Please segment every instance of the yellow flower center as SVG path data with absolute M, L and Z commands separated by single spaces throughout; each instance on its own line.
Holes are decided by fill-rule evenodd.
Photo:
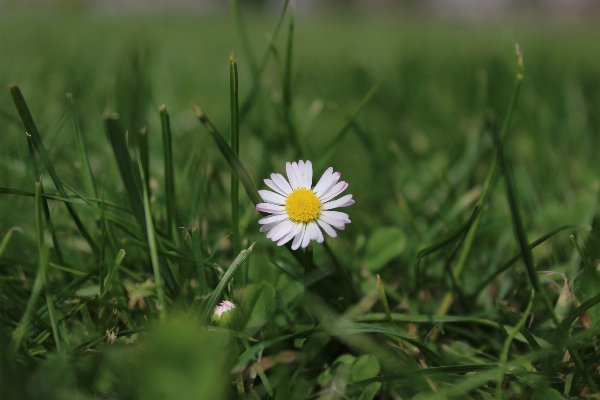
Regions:
M 297 188 L 286 198 L 285 207 L 290 219 L 297 222 L 308 222 L 316 220 L 319 215 L 321 208 L 321 203 L 319 199 L 312 190 L 303 188 Z

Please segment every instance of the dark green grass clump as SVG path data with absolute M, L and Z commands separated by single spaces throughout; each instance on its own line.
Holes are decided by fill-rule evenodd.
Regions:
M 501 26 L 447 26 L 426 21 L 402 23 L 364 18 L 298 19 L 288 4 L 275 21 L 259 15 L 245 20 L 233 0 L 233 20 L 167 16 L 107 19 L 92 17 L 18 15 L 0 25 L 0 75 L 8 88 L 0 103 L 0 398 L 89 399 L 216 399 L 225 398 L 328 399 L 573 398 L 598 396 L 600 351 L 596 342 L 600 329 L 600 252 L 598 198 L 600 107 L 600 33 L 595 27 L 559 28 L 536 25 L 507 34 Z M 275 245 L 258 232 L 258 191 L 271 172 L 284 172 L 285 161 L 312 160 L 317 178 L 329 165 L 342 172 L 357 203 L 347 210 L 353 222 L 335 238 L 297 251 Z M 213 308 L 225 299 L 237 306 L 225 318 L 213 318 Z M 526 54 L 513 57 L 511 48 L 517 40 Z M 23 21 L 36 29 L 18 30 Z M 259 34 L 270 25 L 269 37 Z

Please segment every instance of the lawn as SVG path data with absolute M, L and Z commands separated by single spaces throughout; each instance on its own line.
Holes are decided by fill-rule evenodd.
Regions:
M 122 14 L 7 9 L 0 19 L 0 169 L 0 399 L 229 399 L 551 399 L 598 397 L 600 353 L 596 340 L 600 331 L 600 210 L 597 203 L 600 190 L 600 29 L 592 24 L 527 17 L 474 21 L 428 17 L 420 14 L 295 14 L 292 6 L 271 15 L 250 10 L 204 15 L 200 13 Z M 324 240 L 278 245 L 259 230 L 260 204 L 272 173 L 286 174 L 286 162 L 312 161 L 312 187 L 329 167 L 341 174 L 355 203 L 342 209 L 352 222 Z M 224 300 L 235 306 L 219 316 L 213 311 Z

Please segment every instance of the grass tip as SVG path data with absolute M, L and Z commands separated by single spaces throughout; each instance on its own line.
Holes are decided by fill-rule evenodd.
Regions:
M 230 60 L 231 62 L 235 62 L 234 52 L 232 51 L 230 55 Z
M 65 95 L 67 99 L 72 99 L 73 95 L 72 97 L 72 93 L 69 92 L 68 91 Z
M 251 252 L 253 249 L 253 248 L 256 244 L 256 242 L 253 242 L 247 250 L 247 252 Z
M 377 276 L 377 282 L 376 289 L 379 290 L 380 290 L 382 286 L 382 282 L 379 274 L 375 275 Z
M 195 104 L 192 103 L 192 107 L 195 114 L 197 118 L 201 118 L 205 115 L 204 114 L 201 108 Z
M 17 90 L 18 90 L 18 85 L 15 83 L 10 83 L 9 85 L 9 89 L 10 91 Z
M 163 104 L 159 107 L 159 111 L 161 112 L 166 111 L 166 106 L 167 105 Z
M 120 114 L 106 110 L 103 114 L 103 119 L 106 120 L 112 119 L 113 120 L 117 120 L 119 119 L 119 115 Z

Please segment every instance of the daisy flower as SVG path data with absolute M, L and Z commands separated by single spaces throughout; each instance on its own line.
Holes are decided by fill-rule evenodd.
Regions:
M 299 160 L 300 162 L 286 163 L 287 180 L 280 174 L 271 174 L 271 179 L 264 179 L 265 184 L 274 191 L 264 190 L 258 191 L 264 202 L 256 205 L 256 210 L 271 214 L 260 219 L 259 224 L 263 225 L 259 231 L 263 232 L 268 231 L 266 237 L 281 246 L 293 239 L 291 249 L 296 250 L 301 246 L 306 249 L 311 240 L 316 240 L 319 244 L 325 241 L 321 228 L 331 237 L 336 237 L 337 233 L 333 228 L 343 230 L 346 224 L 351 222 L 346 213 L 331 210 L 340 207 L 345 207 L 354 204 L 351 193 L 335 200 L 334 198 L 343 192 L 349 186 L 345 181 L 339 181 L 341 174 L 333 171 L 331 167 L 326 170 L 316 185 L 312 188 L 312 162 Z

